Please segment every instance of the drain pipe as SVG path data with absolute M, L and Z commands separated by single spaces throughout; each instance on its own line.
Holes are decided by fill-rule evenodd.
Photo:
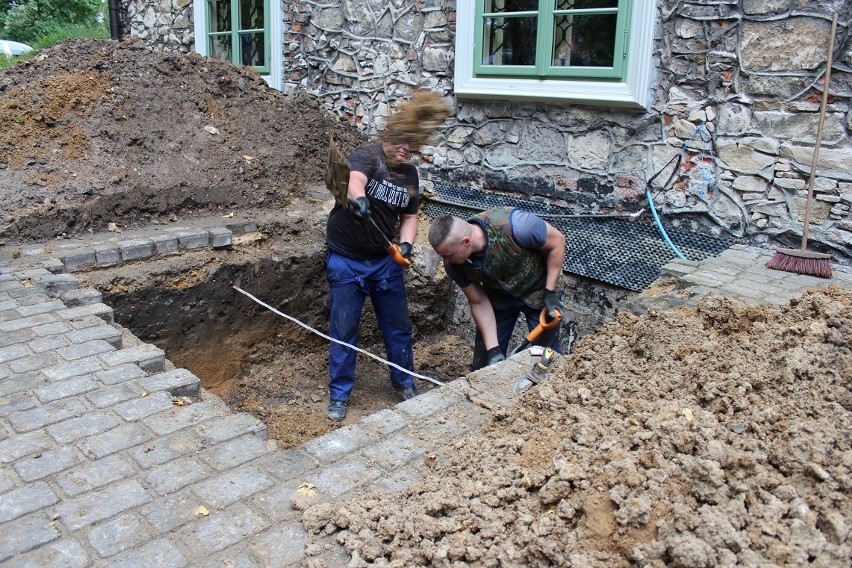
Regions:
M 121 0 L 108 0 L 108 6 L 109 20 L 111 35 L 111 39 L 118 41 L 122 41 L 122 34 L 120 17 L 121 7 Z

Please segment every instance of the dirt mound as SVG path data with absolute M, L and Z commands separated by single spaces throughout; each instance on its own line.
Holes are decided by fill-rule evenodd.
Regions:
M 269 87 L 255 70 L 192 54 L 165 53 L 151 50 L 139 41 L 69 40 L 39 54 L 36 58 L 0 71 L 0 196 L 4 203 L 0 227 L 0 236 L 20 240 L 41 240 L 85 230 L 103 230 L 109 222 L 131 226 L 221 209 L 285 206 L 304 184 L 322 184 L 328 138 L 331 133 L 344 148 L 352 148 L 361 137 L 353 127 L 337 120 L 309 96 L 287 96 Z
M 354 557 L 350 566 L 614 566 L 851 565 L 852 465 L 852 293 L 835 288 L 812 292 L 784 307 L 754 307 L 709 295 L 695 308 L 680 308 L 639 317 L 623 314 L 596 335 L 581 339 L 573 356 L 562 358 L 550 381 L 524 394 L 474 438 L 456 441 L 445 465 L 417 485 L 395 496 L 367 494 L 341 505 L 319 504 L 307 510 L 303 521 L 317 536 L 335 533 Z

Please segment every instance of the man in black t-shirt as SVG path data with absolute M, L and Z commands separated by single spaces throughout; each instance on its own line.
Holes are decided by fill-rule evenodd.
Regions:
M 330 296 L 330 337 L 356 346 L 362 310 L 366 296 L 370 297 L 384 341 L 388 360 L 405 369 L 413 370 L 412 330 L 402 268 L 386 251 L 389 241 L 394 241 L 399 223 L 399 248 L 403 257 L 409 259 L 416 234 L 419 197 L 419 178 L 415 167 L 409 162 L 411 155 L 408 144 L 387 138 L 378 143 L 366 144 L 355 149 L 349 157 L 348 207 L 337 203 L 328 216 L 326 242 L 328 250 L 327 268 Z M 338 421 L 345 419 L 347 402 L 354 386 L 357 352 L 332 341 L 329 354 L 329 418 Z M 418 394 L 411 375 L 392 367 L 390 371 L 391 384 L 406 400 Z

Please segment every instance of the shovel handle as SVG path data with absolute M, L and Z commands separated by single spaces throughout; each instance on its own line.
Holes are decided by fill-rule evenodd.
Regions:
M 386 247 L 386 250 L 396 263 L 408 269 L 412 264 L 411 260 L 405 258 L 402 254 L 399 245 L 391 243 Z
M 547 317 L 547 309 L 543 308 L 540 314 L 539 320 L 539 324 L 531 330 L 526 339 L 528 343 L 532 343 L 534 341 L 546 330 L 552 329 L 558 326 L 562 318 L 561 312 L 556 311 L 556 316 L 548 322 Z

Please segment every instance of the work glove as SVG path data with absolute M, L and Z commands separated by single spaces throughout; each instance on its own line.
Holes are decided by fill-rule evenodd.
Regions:
M 487 366 L 495 364 L 505 360 L 505 357 L 501 350 L 499 346 L 487 350 L 486 354 Z
M 412 244 L 407 242 L 402 242 L 399 246 L 400 252 L 403 257 L 408 260 L 411 260 L 412 250 Z
M 545 289 L 544 301 L 548 316 L 551 320 L 557 316 L 557 309 L 560 314 L 563 314 L 565 310 L 562 302 L 563 294 L 561 291 L 556 291 Z
M 371 213 L 369 200 L 365 195 L 356 199 L 349 199 L 349 206 L 353 213 L 357 218 L 362 219 L 370 217 Z

